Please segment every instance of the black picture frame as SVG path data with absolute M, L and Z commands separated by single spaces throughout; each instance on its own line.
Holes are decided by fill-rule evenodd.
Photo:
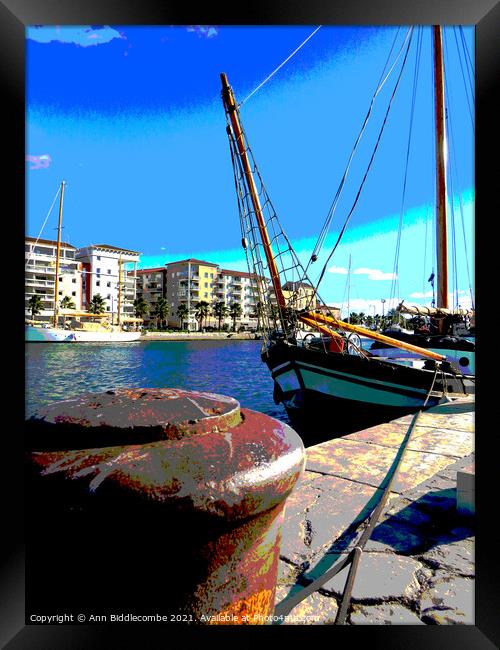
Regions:
M 476 273 L 479 277 L 489 258 L 494 265 L 493 247 L 483 229 L 497 217 L 492 211 L 496 202 L 492 194 L 499 181 L 492 177 L 499 165 L 490 163 L 498 106 L 492 99 L 499 73 L 499 44 L 500 6 L 497 0 L 398 0 L 358 0 L 258 1 L 242 4 L 207 3 L 199 9 L 190 9 L 186 3 L 145 0 L 140 1 L 86 0 L 1 0 L 0 9 L 2 94 L 6 110 L 3 125 L 9 139 L 3 188 L 10 197 L 12 208 L 3 215 L 11 257 L 8 263 L 20 285 L 24 276 L 23 258 L 25 189 L 23 176 L 25 124 L 24 120 L 25 26 L 36 24 L 229 24 L 307 24 L 385 25 L 392 24 L 460 24 L 476 26 L 476 211 L 479 216 L 476 234 L 476 249 L 481 245 L 481 257 L 477 258 Z M 328 643 L 363 643 L 398 648 L 494 648 L 500 645 L 497 546 L 494 473 L 496 456 L 494 449 L 498 436 L 494 422 L 490 427 L 489 416 L 494 406 L 494 379 L 486 379 L 490 352 L 482 342 L 483 320 L 479 315 L 479 375 L 476 424 L 478 533 L 476 539 L 477 568 L 476 579 L 476 624 L 472 626 L 376 626 L 337 628 L 334 633 L 323 626 L 254 628 L 241 635 L 237 628 L 182 630 L 183 635 L 201 634 L 204 643 L 209 636 L 215 642 L 254 644 L 271 636 L 271 641 L 292 638 L 298 643 L 317 643 L 316 633 L 329 636 Z M 24 400 L 24 370 L 18 359 L 24 355 L 23 320 L 10 317 L 15 313 L 23 315 L 21 286 L 12 288 L 13 303 L 4 317 L 6 337 L 4 375 L 9 380 L 4 389 L 4 415 L 3 440 L 6 450 L 3 459 L 4 497 L 4 540 L 8 542 L 0 572 L 0 645 L 10 650 L 51 648 L 126 647 L 140 645 L 136 635 L 149 639 L 147 646 L 153 646 L 152 635 L 165 645 L 176 631 L 167 625 L 149 626 L 25 625 L 24 599 L 23 442 Z M 485 284 L 478 283 L 478 312 L 487 308 Z M 13 362 L 7 360 L 7 348 L 12 349 Z

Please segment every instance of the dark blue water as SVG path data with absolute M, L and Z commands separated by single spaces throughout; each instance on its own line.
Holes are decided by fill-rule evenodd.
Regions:
M 232 396 L 244 407 L 260 411 L 289 423 L 286 412 L 282 406 L 275 406 L 273 399 L 273 383 L 268 368 L 260 359 L 261 341 L 156 341 L 113 344 L 107 343 L 26 343 L 26 416 L 30 416 L 41 406 L 56 400 L 61 400 L 87 392 L 100 392 L 116 387 L 165 387 L 207 391 Z

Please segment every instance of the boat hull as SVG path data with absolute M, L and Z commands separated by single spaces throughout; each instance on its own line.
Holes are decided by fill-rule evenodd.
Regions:
M 75 340 L 73 332 L 62 329 L 50 327 L 43 327 L 25 326 L 25 342 L 70 342 Z
M 410 334 L 395 334 L 388 332 L 386 333 L 396 338 L 408 342 L 436 353 L 445 356 L 446 358 L 457 371 L 465 375 L 475 375 L 475 343 L 470 340 L 465 338 L 449 337 L 428 337 L 420 335 Z M 406 359 L 415 359 L 420 357 L 415 353 L 381 343 L 377 341 L 368 348 L 370 353 L 376 356 L 391 359 L 401 358 Z
M 26 326 L 25 331 L 25 341 L 28 342 L 130 342 L 140 340 L 141 332 L 96 332 L 90 331 L 68 330 L 50 327 L 46 328 L 40 327 Z
M 275 343 L 263 352 L 262 359 L 269 366 L 275 385 L 274 401 L 283 403 L 292 420 L 310 421 L 327 420 L 344 427 L 348 423 L 357 426 L 364 421 L 387 421 L 418 410 L 436 405 L 442 398 L 443 392 L 467 394 L 464 382 L 450 374 L 404 366 L 373 358 L 369 359 L 355 355 L 323 352 L 294 345 Z

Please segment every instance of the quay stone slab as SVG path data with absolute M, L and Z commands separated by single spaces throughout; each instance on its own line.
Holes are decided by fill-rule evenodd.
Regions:
M 436 575 L 430 583 L 427 590 L 422 595 L 420 604 L 421 612 L 421 617 L 424 622 L 438 624 L 468 624 L 473 625 L 475 621 L 474 604 L 474 580 L 464 577 L 456 577 L 440 571 Z
M 335 476 L 377 487 L 382 483 L 395 459 L 396 449 L 365 443 L 336 439 L 307 449 L 307 456 L 306 469 L 312 471 Z M 441 455 L 407 450 L 393 483 L 391 489 L 400 493 L 414 487 L 450 464 L 450 457 Z
M 468 537 L 431 547 L 427 552 L 422 555 L 419 559 L 423 561 L 437 569 L 461 576 L 472 578 L 475 576 L 475 545 L 473 535 Z
M 334 624 L 338 609 L 336 598 L 323 595 L 316 592 L 306 598 L 300 603 L 292 609 L 290 613 L 286 616 L 282 624 L 289 625 Z M 290 591 L 290 587 L 278 586 L 276 590 L 276 604 L 285 600 Z
M 370 606 L 364 605 L 353 605 L 349 620 L 351 625 L 424 625 L 416 613 L 400 604 L 385 603 L 380 605 L 374 605 Z
M 416 599 L 421 589 L 417 574 L 423 567 L 421 563 L 411 558 L 389 553 L 363 552 L 360 559 L 352 593 L 352 601 L 378 601 L 399 600 L 411 601 Z M 323 585 L 322 590 L 337 596 L 343 593 L 348 571 L 347 567 Z

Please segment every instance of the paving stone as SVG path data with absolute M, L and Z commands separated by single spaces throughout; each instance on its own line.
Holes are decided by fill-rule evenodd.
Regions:
M 447 572 L 438 571 L 436 575 L 422 595 L 420 604 L 422 620 L 427 623 L 442 624 L 474 624 L 474 580 L 463 577 L 451 577 Z
M 352 601 L 394 600 L 399 599 L 412 600 L 416 598 L 421 587 L 416 574 L 422 568 L 422 564 L 414 559 L 401 556 L 395 554 L 368 552 L 362 554 L 358 568 L 352 594 Z M 325 592 L 337 595 L 342 595 L 349 568 L 347 567 L 326 583 L 322 588 Z
M 463 576 L 474 577 L 475 573 L 475 549 L 474 538 L 470 537 L 459 541 L 442 544 L 433 547 L 425 553 L 419 558 L 440 569 L 447 570 L 451 570 L 452 572 Z
M 350 617 L 350 624 L 355 625 L 422 625 L 424 624 L 414 612 L 404 606 L 397 604 L 385 604 L 371 606 L 361 605 L 353 605 Z
M 338 606 L 335 598 L 326 596 L 315 592 L 309 596 L 291 610 L 285 619 L 282 624 L 289 625 L 334 624 L 338 610 Z M 276 592 L 276 603 L 283 601 L 290 592 L 290 589 L 282 586 L 278 586 Z

